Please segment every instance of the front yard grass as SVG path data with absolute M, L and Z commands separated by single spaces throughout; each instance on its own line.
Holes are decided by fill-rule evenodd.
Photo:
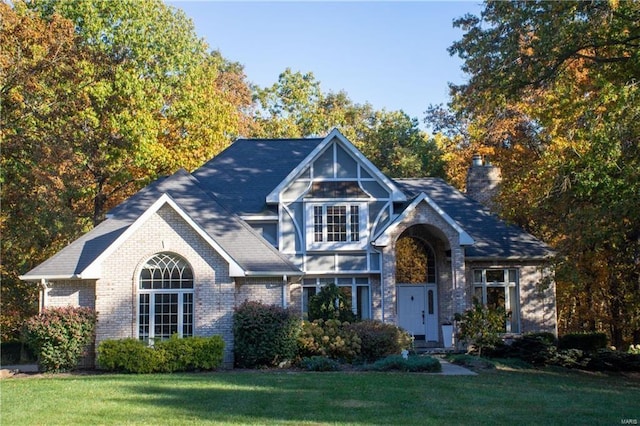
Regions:
M 185 424 L 221 423 L 228 424 L 438 424 L 509 424 L 618 424 L 640 420 L 640 379 L 557 370 L 506 370 L 498 368 L 475 376 L 444 376 L 415 373 L 333 372 L 329 373 L 236 371 L 192 374 L 150 375 L 79 375 L 5 379 L 0 382 L 0 425 L 63 424 Z

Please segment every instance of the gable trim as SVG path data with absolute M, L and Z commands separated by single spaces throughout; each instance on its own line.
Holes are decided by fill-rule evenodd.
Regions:
M 312 161 L 332 142 L 334 138 L 339 140 L 347 151 L 352 155 L 376 178 L 383 182 L 391 192 L 391 199 L 395 202 L 402 202 L 406 201 L 406 195 L 368 159 L 343 135 L 342 135 L 338 129 L 334 128 L 312 151 L 306 158 L 299 163 L 297 167 L 292 170 L 282 182 L 267 195 L 266 202 L 270 204 L 279 203 L 281 192 L 294 180 L 300 175 L 305 167 Z
M 245 276 L 245 272 L 241 266 L 214 240 L 166 193 L 164 193 L 141 215 L 105 250 L 88 266 L 78 276 L 83 279 L 100 279 L 101 263 L 117 249 L 154 214 L 160 210 L 165 204 L 168 205 L 182 217 L 189 225 L 196 232 L 219 254 L 229 263 L 229 276 L 234 277 Z
M 427 195 L 422 191 L 419 196 L 415 198 L 412 202 L 389 226 L 373 238 L 372 244 L 375 246 L 387 246 L 390 242 L 390 237 L 391 231 L 398 227 L 410 213 L 414 211 L 421 202 L 425 202 L 438 213 L 445 222 L 458 232 L 460 246 L 466 246 L 473 245 L 475 241 L 466 231 Z

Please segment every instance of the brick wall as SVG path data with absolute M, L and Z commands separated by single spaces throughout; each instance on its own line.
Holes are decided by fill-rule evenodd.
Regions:
M 469 262 L 467 274 L 468 290 L 467 302 L 471 307 L 473 294 L 473 270 L 490 268 L 505 269 L 518 269 L 519 280 L 520 333 L 526 333 L 544 331 L 552 332 L 557 335 L 557 324 L 555 294 L 555 284 L 551 272 L 544 268 L 544 264 L 533 262 L 506 262 Z
M 235 299 L 235 284 L 229 276 L 228 263 L 203 239 L 170 207 L 164 206 L 144 224 L 123 244 L 106 259 L 102 266 L 102 279 L 98 281 L 96 291 L 96 310 L 100 313 L 97 334 L 97 343 L 106 339 L 117 339 L 129 337 L 137 337 L 137 278 L 144 263 L 151 257 L 160 252 L 170 252 L 180 255 L 188 261 L 192 268 L 194 276 L 194 334 L 200 336 L 221 335 L 225 343 L 224 363 L 229 367 L 233 362 L 233 349 L 232 316 Z
M 46 300 L 45 302 L 47 307 L 63 307 L 67 306 L 95 308 L 95 281 L 86 280 L 82 281 L 78 280 L 66 280 L 64 281 L 55 281 L 48 284 L 49 288 L 46 292 Z

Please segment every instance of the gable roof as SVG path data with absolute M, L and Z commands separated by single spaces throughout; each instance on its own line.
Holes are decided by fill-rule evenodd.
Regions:
M 420 192 L 418 196 L 416 196 L 392 222 L 389 226 L 382 231 L 374 240 L 374 245 L 379 246 L 384 246 L 389 244 L 390 235 L 391 231 L 397 227 L 411 212 L 415 210 L 420 203 L 424 202 L 428 205 L 450 226 L 457 232 L 459 239 L 459 244 L 462 246 L 466 246 L 473 245 L 475 242 L 469 234 L 424 192 Z
M 323 139 L 319 138 L 299 139 L 238 139 L 226 149 L 192 173 L 193 177 L 198 181 L 201 187 L 212 194 L 227 208 L 237 215 L 254 214 L 262 213 L 268 210 L 266 199 L 267 195 L 294 169 L 312 152 Z
M 465 247 L 465 257 L 472 259 L 539 259 L 548 258 L 554 255 L 554 251 L 544 243 L 517 226 L 509 225 L 503 221 L 478 202 L 466 196 L 439 178 L 419 178 L 417 179 L 395 179 L 397 183 L 408 196 L 414 198 L 424 193 L 440 207 L 449 216 L 467 232 L 474 241 L 472 245 Z
M 335 140 L 354 157 L 359 161 L 362 166 L 373 176 L 386 186 L 391 192 L 391 196 L 392 200 L 397 202 L 406 201 L 406 198 L 403 192 L 399 190 L 395 183 L 385 175 L 367 158 L 343 135 L 337 129 L 333 129 L 308 155 L 305 159 L 298 164 L 266 197 L 268 203 L 278 203 L 281 191 L 289 186 L 293 180 L 297 178 L 307 166 L 321 154 L 327 146 Z
M 20 278 L 26 280 L 77 278 L 99 279 L 96 264 L 104 257 L 103 253 L 108 252 L 128 235 L 146 216 L 156 211 L 163 205 L 168 204 L 175 210 L 217 251 L 229 262 L 231 276 L 266 276 L 301 275 L 301 271 L 290 262 L 243 221 L 220 205 L 215 198 L 208 194 L 199 187 L 197 181 L 184 170 L 180 170 L 170 177 L 158 180 L 143 189 L 109 212 L 109 218 L 49 259 Z

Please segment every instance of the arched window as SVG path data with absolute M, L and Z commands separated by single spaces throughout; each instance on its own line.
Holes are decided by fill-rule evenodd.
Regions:
M 420 239 L 411 237 L 402 237 L 397 241 L 396 250 L 396 283 L 436 283 L 435 255 L 431 247 Z
M 184 338 L 193 335 L 193 273 L 189 264 L 180 256 L 170 253 L 158 253 L 144 264 L 140 273 L 138 290 L 139 296 L 139 340 L 152 341 L 156 339 L 166 339 L 175 333 Z

